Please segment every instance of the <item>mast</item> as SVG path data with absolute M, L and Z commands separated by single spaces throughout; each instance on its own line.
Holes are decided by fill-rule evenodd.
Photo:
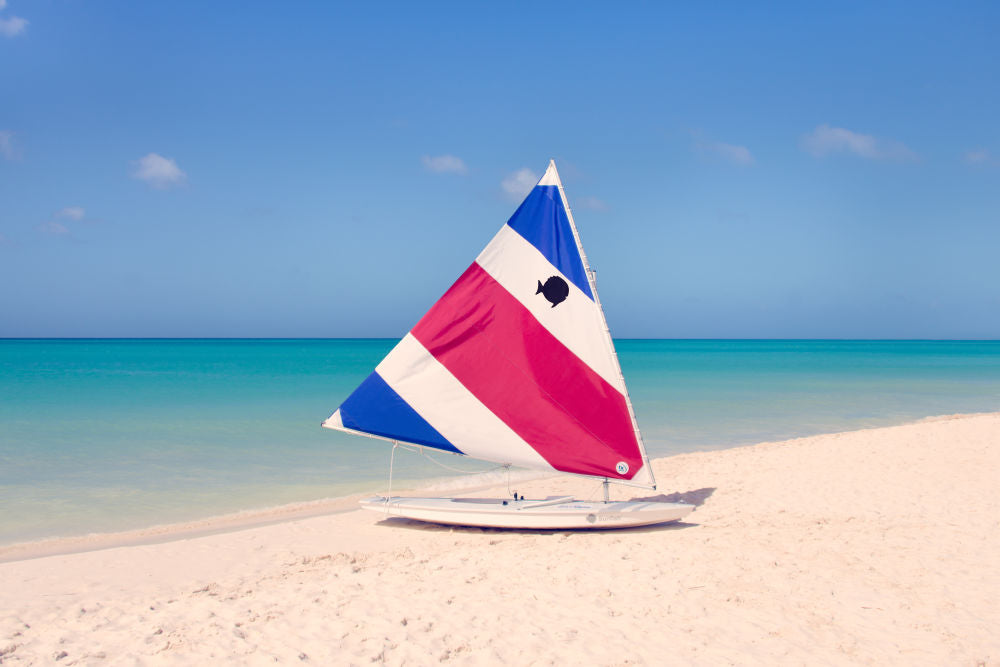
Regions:
M 625 401 L 634 431 L 640 454 L 651 484 L 643 484 L 617 479 L 613 480 L 618 483 L 640 487 L 656 489 L 655 477 L 647 455 L 642 436 L 635 415 L 618 357 L 597 290 L 595 272 L 591 269 L 563 186 L 556 167 L 554 159 L 550 159 L 549 169 L 553 172 L 567 217 L 583 264 L 590 288 L 599 312 L 604 333 L 605 344 L 613 359 L 624 393 Z M 612 481 L 605 478 L 605 494 L 607 481 Z

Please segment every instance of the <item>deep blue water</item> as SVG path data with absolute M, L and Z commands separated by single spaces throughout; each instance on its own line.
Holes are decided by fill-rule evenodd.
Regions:
M 383 488 L 390 448 L 384 443 L 330 431 L 319 426 L 396 342 L 391 340 L 1 340 L 0 345 L 0 544 L 38 538 L 120 530 Z M 931 415 L 1000 410 L 1000 342 L 848 341 L 721 341 L 623 340 L 616 343 L 637 416 L 651 456 L 897 423 Z M 441 470 L 413 455 L 397 457 L 397 479 L 411 480 L 442 476 Z M 484 465 L 442 454 L 448 465 L 476 469 Z

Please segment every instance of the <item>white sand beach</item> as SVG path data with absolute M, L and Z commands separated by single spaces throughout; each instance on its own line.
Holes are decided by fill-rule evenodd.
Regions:
M 670 457 L 653 462 L 664 494 L 701 504 L 684 524 L 643 529 L 599 532 L 522 532 L 434 527 L 354 510 L 195 537 L 161 534 L 151 543 L 0 563 L 0 664 L 212 664 L 216 663 L 411 664 L 852 664 L 961 665 L 1000 664 L 1000 492 L 1000 414 L 937 417 L 912 424 Z M 554 478 L 517 484 L 531 498 L 564 491 L 597 498 L 599 485 L 583 479 Z M 643 497 L 632 488 L 614 488 L 614 498 Z M 0 556 L 19 559 L 30 552 L 7 549 Z

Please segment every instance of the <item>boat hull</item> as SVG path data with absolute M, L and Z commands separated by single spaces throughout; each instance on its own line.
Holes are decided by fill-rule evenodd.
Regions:
M 360 501 L 361 508 L 381 513 L 389 517 L 399 517 L 439 524 L 481 527 L 524 529 L 603 529 L 637 527 L 678 521 L 695 509 L 693 504 L 639 501 L 592 502 L 561 498 L 541 500 L 506 501 L 488 498 L 430 498 L 392 497 L 388 501 L 383 497 L 374 497 Z

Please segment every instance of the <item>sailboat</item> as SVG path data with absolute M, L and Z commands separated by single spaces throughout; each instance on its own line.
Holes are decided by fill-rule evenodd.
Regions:
M 394 446 L 439 450 L 511 466 L 597 478 L 603 485 L 603 501 L 582 501 L 566 495 L 541 498 L 422 498 L 394 496 L 390 493 L 360 501 L 363 508 L 394 516 L 442 524 L 530 529 L 573 529 L 627 527 L 678 521 L 694 509 L 692 504 L 643 500 L 609 501 L 609 482 L 653 489 L 657 488 L 587 259 L 554 160 L 543 176 L 511 217 L 471 265 L 324 423 L 324 427 L 392 442 Z

